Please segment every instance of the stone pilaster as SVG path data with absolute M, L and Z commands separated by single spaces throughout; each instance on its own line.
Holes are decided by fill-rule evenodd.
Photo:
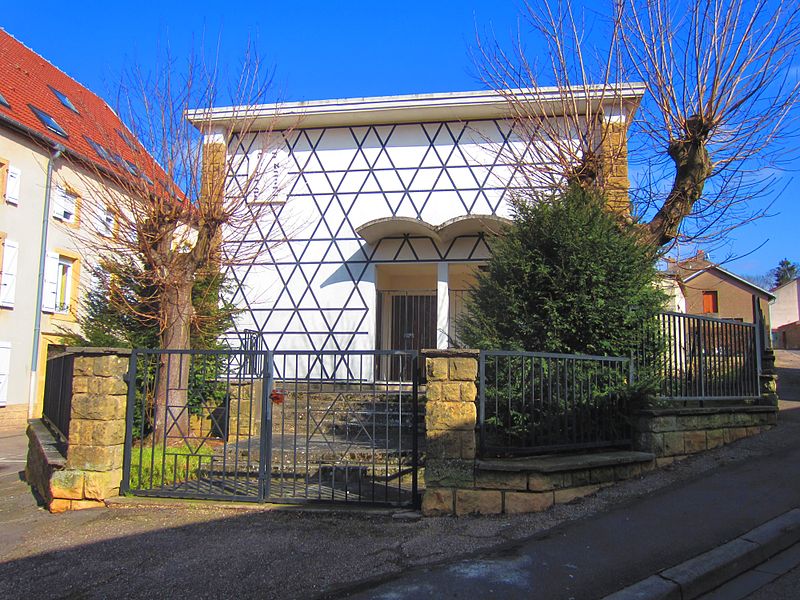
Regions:
M 603 126 L 602 153 L 602 180 L 609 209 L 623 217 L 629 219 L 631 215 L 630 209 L 628 167 L 627 136 L 627 123 L 621 119 L 612 119 L 606 121 Z
M 67 349 L 74 351 L 71 409 L 65 462 L 48 471 L 46 490 L 40 490 L 52 512 L 104 506 L 105 499 L 118 495 L 121 484 L 126 423 L 127 384 L 125 380 L 129 360 L 126 352 L 83 349 Z M 29 453 L 28 463 L 31 470 L 39 468 Z M 43 428 L 37 433 L 38 438 L 45 435 L 47 430 Z
M 779 398 L 777 392 L 777 381 L 778 377 L 775 365 L 775 354 L 773 348 L 768 348 L 762 352 L 762 371 L 759 377 L 760 397 L 758 404 L 777 407 Z
M 427 514 L 451 514 L 457 511 L 455 488 L 474 488 L 474 462 L 476 454 L 477 394 L 476 382 L 478 365 L 478 351 L 438 350 L 425 352 L 426 386 L 426 492 L 423 501 L 423 511 Z M 470 507 L 475 498 L 470 497 Z

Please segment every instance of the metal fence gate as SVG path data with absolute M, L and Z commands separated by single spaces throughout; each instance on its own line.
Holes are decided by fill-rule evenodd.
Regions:
M 134 495 L 271 502 L 305 502 L 314 501 L 418 507 L 418 442 L 420 431 L 418 412 L 418 358 L 417 351 L 277 352 L 248 349 L 212 351 L 135 350 L 130 358 L 127 427 L 123 481 L 123 491 Z M 380 378 L 380 373 L 394 373 L 395 379 Z

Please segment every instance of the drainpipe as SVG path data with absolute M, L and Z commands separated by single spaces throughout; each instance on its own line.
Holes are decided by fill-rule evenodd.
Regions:
M 34 413 L 36 401 L 38 358 L 40 343 L 44 278 L 47 250 L 47 239 L 50 209 L 53 170 L 54 162 L 61 156 L 65 149 L 62 144 L 55 144 L 52 148 L 47 167 L 46 183 L 41 233 L 41 240 L 36 302 L 35 307 L 35 317 L 33 337 L 33 347 L 32 351 L 28 409 L 28 418 L 34 418 Z

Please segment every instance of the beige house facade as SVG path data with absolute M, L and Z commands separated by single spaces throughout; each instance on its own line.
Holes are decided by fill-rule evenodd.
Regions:
M 137 157 L 149 156 L 104 101 L 0 28 L 0 430 L 21 430 L 30 418 L 41 417 L 48 347 L 60 343 L 64 333 L 78 330 L 78 316 L 82 301 L 91 287 L 97 262 L 96 237 L 116 235 L 116 212 L 121 188 L 114 183 L 134 177 L 152 183 L 149 177 L 136 168 Z

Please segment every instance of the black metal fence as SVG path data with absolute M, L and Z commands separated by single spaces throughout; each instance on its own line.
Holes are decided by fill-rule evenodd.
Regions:
M 314 351 L 282 352 L 244 350 L 184 351 L 135 350 L 131 358 L 127 436 L 124 468 L 123 489 L 141 495 L 289 502 L 321 501 L 415 506 L 418 498 L 417 352 L 411 351 L 318 352 Z M 412 379 L 380 379 L 379 372 L 414 373 Z
M 74 354 L 70 352 L 48 357 L 46 366 L 43 410 L 43 418 L 56 435 L 60 437 L 62 442 L 66 442 L 69 437 L 69 428 L 71 412 Z
M 480 450 L 482 456 L 520 455 L 580 449 L 630 445 L 632 436 L 628 415 L 625 387 L 631 376 L 631 363 L 628 358 L 507 351 L 482 351 L 479 360 L 479 404 Z
M 667 312 L 659 315 L 656 325 L 647 327 L 642 337 L 642 343 L 634 356 L 639 379 L 650 378 L 658 388 L 657 394 L 663 399 L 673 401 L 723 402 L 751 400 L 759 396 L 759 362 L 761 350 L 757 328 L 754 324 L 687 314 Z

